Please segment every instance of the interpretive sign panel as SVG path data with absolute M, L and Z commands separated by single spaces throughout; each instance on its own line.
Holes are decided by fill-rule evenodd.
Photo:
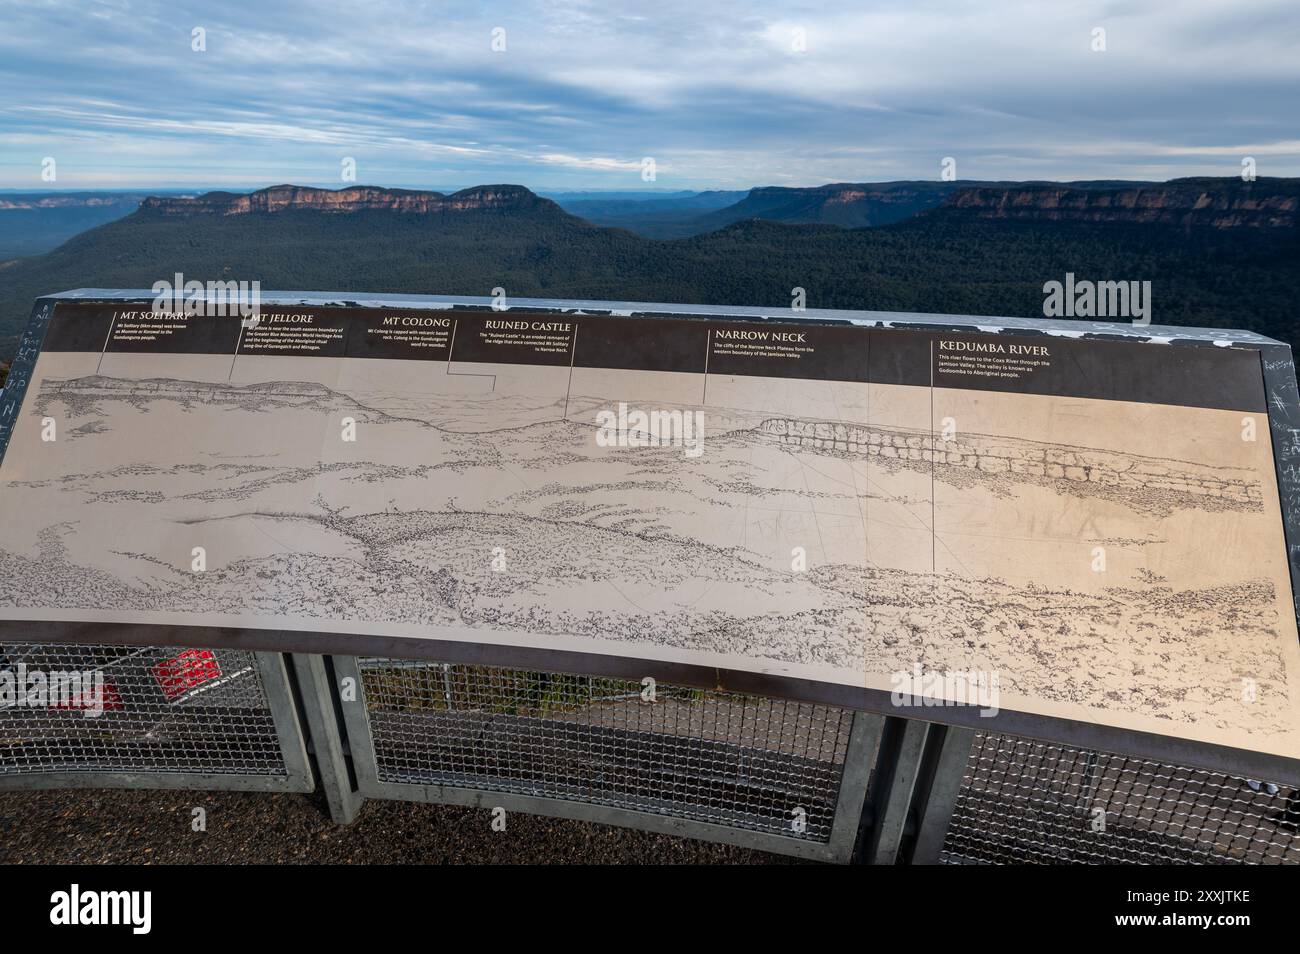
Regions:
M 444 641 L 617 656 L 870 690 L 873 704 L 927 692 L 984 712 L 1029 713 L 1051 724 L 1087 723 L 1292 759 L 1300 755 L 1300 654 L 1260 349 L 1030 334 L 963 332 L 845 322 L 584 313 L 578 309 L 265 305 L 255 325 L 236 317 L 152 313 L 147 302 L 63 302 L 52 313 L 0 469 L 0 619 L 338 634 Z

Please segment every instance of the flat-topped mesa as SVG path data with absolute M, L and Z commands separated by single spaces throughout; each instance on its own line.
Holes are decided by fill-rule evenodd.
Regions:
M 1038 221 L 1073 221 L 1107 223 L 1159 224 L 1220 229 L 1233 228 L 1294 228 L 1300 220 L 1300 193 L 1293 180 L 1261 181 L 1250 183 L 1205 182 L 1192 179 L 1159 184 L 1110 188 L 1087 188 L 1047 185 L 1030 185 L 1008 188 L 974 186 L 955 190 L 940 207 L 947 214 L 965 212 L 978 218 Z
M 1262 488 L 1254 477 L 1237 476 L 1241 471 L 1111 451 L 975 434 L 966 435 L 958 440 L 946 440 L 925 432 L 838 423 L 773 418 L 762 421 L 756 432 L 763 437 L 839 455 L 873 457 L 888 461 L 930 463 L 1016 478 L 1059 480 L 1125 490 L 1183 493 L 1254 505 L 1262 503 Z
M 953 188 L 951 183 L 892 182 L 888 183 L 836 183 L 813 187 L 756 187 L 737 203 L 707 214 L 700 221 L 723 226 L 752 219 L 807 224 L 811 223 L 830 224 L 848 228 L 888 225 L 911 217 L 924 210 L 936 207 Z
M 528 210 L 554 205 L 524 187 L 515 185 L 490 185 L 468 188 L 449 195 L 437 192 L 358 186 L 333 190 L 287 185 L 280 185 L 246 194 L 213 192 L 194 197 L 147 197 L 141 203 L 140 210 L 145 214 L 176 215 L 211 214 L 224 216 L 292 211 L 311 211 L 345 213 L 378 210 L 427 214 L 480 210 Z

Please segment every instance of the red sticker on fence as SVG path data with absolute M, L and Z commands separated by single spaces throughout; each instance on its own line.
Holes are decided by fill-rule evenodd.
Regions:
M 172 658 L 158 663 L 152 670 L 163 692 L 168 698 L 172 698 L 203 683 L 219 677 L 221 673 L 219 664 L 211 650 L 189 649 Z

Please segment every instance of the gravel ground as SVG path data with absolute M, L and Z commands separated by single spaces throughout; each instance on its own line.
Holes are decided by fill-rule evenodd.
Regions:
M 66 790 L 0 794 L 0 862 L 11 864 L 126 863 L 130 864 L 315 863 L 342 864 L 424 863 L 781 864 L 791 859 L 732 847 L 607 826 L 510 813 L 506 832 L 492 832 L 485 810 L 376 800 L 367 801 L 354 825 L 341 827 L 330 824 L 318 795 L 144 791 Z M 192 809 L 206 809 L 207 832 L 192 831 Z

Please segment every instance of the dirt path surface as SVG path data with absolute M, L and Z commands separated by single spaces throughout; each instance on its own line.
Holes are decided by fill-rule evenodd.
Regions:
M 219 793 L 96 790 L 0 793 L 0 864 L 126 863 L 131 864 L 388 864 L 530 863 L 541 864 L 780 864 L 791 859 L 753 851 L 613 827 L 513 813 L 507 817 L 507 832 L 492 832 L 487 811 L 399 802 L 367 801 L 356 823 L 346 828 L 332 825 L 315 796 L 250 793 Z M 191 824 L 195 807 L 206 809 L 207 832 L 193 832 Z

